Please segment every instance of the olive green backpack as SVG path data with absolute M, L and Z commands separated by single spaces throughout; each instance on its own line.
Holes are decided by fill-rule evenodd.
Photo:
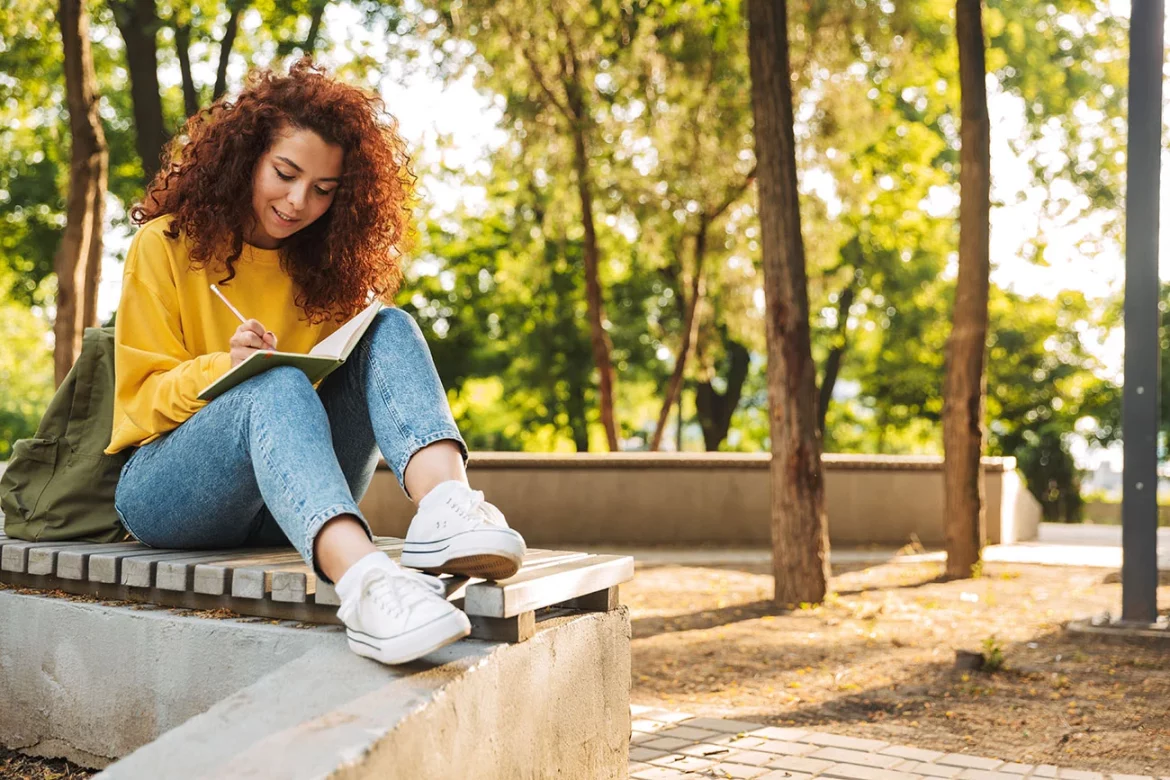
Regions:
M 80 355 L 51 400 L 34 437 L 15 442 L 7 467 L 0 478 L 0 509 L 4 514 L 4 531 L 8 537 L 32 541 L 81 540 L 99 542 L 121 541 L 128 536 L 114 509 L 114 494 L 121 469 L 131 451 L 110 455 L 103 454 L 111 439 L 114 391 L 114 327 L 85 329 Z

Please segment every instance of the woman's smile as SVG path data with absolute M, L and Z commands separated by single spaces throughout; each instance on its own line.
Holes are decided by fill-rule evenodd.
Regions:
M 273 206 L 273 211 L 277 217 L 279 223 L 290 226 L 300 221 L 299 219 L 291 217 L 282 212 L 274 207 Z

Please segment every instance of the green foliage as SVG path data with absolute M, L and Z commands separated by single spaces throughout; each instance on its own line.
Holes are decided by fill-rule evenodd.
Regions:
M 982 666 L 982 671 L 993 673 L 998 671 L 1003 668 L 1005 660 L 1002 643 L 998 640 L 996 636 L 992 635 L 984 639 L 982 642 L 984 660 Z
M 480 449 L 584 450 L 604 440 L 599 423 L 584 290 L 582 223 L 573 131 L 582 130 L 618 391 L 619 434 L 633 447 L 652 433 L 677 353 L 701 240 L 706 291 L 682 400 L 685 444 L 750 452 L 769 446 L 756 194 L 748 179 L 755 162 L 742 4 L 691 0 L 540 4 L 479 0 L 427 0 L 418 14 L 379 0 L 363 0 L 346 6 L 389 43 L 395 64 L 431 66 L 430 44 L 441 54 L 432 72 L 449 77 L 473 67 L 478 85 L 498 99 L 506 142 L 490 156 L 487 172 L 431 170 L 455 186 L 482 187 L 484 206 L 422 213 L 420 247 L 399 301 L 423 326 L 468 443 Z M 957 242 L 958 86 L 952 3 L 918 0 L 908 3 L 799 4 L 791 9 L 790 30 L 814 355 L 822 376 L 831 354 L 842 357 L 837 393 L 827 412 L 826 450 L 888 453 L 941 452 L 941 387 Z M 1096 250 L 1118 240 L 1126 40 L 1124 27 L 1099 0 L 1031 6 L 991 0 L 985 13 L 988 68 L 1000 90 L 1021 100 L 1027 124 L 1013 146 L 1049 194 L 1048 213 L 1070 207 L 1107 216 Z M 1104 443 L 1117 436 L 1121 399 L 1085 347 L 1087 338 L 1116 324 L 1115 312 L 1074 292 L 1048 300 L 993 290 L 988 372 L 989 453 L 1014 455 L 1049 519 L 1077 517 L 1081 506 L 1069 442 L 1078 429 Z M 0 146 L 9 152 L 0 168 L 0 296 L 10 336 L 0 360 L 14 366 L 35 328 L 48 329 L 30 306 L 50 303 L 52 259 L 62 230 L 69 143 L 59 36 L 51 4 L 20 3 L 0 17 Z M 126 54 L 107 1 L 89 6 L 102 118 L 110 151 L 111 221 L 119 221 L 142 190 Z M 156 7 L 165 126 L 173 133 L 186 116 L 175 46 L 177 27 L 189 30 L 199 102 L 208 103 L 229 0 L 203 4 L 177 0 Z M 257 0 L 234 45 L 233 64 L 261 64 L 298 52 L 319 0 Z M 0 402 L 7 438 L 34 425 L 47 391 L 36 368 L 11 377 Z M 337 53 L 343 78 L 370 85 L 391 66 L 348 44 L 345 30 L 322 28 L 316 50 Z M 725 436 L 695 398 L 732 392 L 733 365 L 746 348 L 749 357 L 740 400 Z M 1044 236 L 1019 237 L 1019 258 L 1044 263 Z M 1170 401 L 1170 362 L 1162 368 L 1164 405 Z M 1170 442 L 1169 415 L 1161 439 Z
M 20 303 L 0 297 L 0 343 L 5 347 L 0 352 L 0 460 L 7 459 L 16 440 L 33 436 L 54 390 L 53 359 L 49 337 L 50 326 L 43 314 L 36 313 Z

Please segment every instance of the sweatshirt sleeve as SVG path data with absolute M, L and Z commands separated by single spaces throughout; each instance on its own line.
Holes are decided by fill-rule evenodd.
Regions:
M 148 438 L 174 429 L 208 403 L 197 398 L 199 391 L 231 369 L 231 358 L 227 351 L 193 356 L 184 346 L 182 326 L 179 316 L 178 295 L 170 274 L 169 249 L 163 236 L 153 231 L 140 231 L 133 240 L 125 264 L 122 295 L 115 322 L 115 357 L 116 397 L 128 421 Z

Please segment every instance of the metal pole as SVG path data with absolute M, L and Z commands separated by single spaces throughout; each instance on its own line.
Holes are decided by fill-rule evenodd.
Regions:
M 1123 564 L 1122 571 L 1122 621 L 1150 623 L 1157 619 L 1157 435 L 1159 419 L 1159 302 L 1158 251 L 1164 0 L 1132 0 L 1130 30 L 1126 212 L 1126 273 L 1124 307 L 1125 339 L 1123 408 L 1123 448 L 1124 458 L 1122 511 Z

